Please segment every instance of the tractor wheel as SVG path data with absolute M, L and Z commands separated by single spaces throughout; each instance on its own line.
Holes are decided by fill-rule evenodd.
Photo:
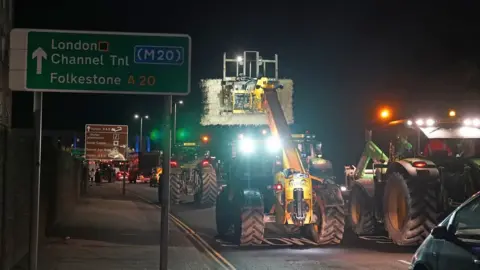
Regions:
M 429 182 L 424 179 L 413 179 L 405 178 L 401 173 L 393 173 L 388 178 L 384 194 L 384 212 L 385 226 L 391 239 L 395 244 L 403 246 L 414 246 L 423 242 L 437 222 L 438 213 L 437 206 L 437 193 L 438 185 L 435 180 Z
M 180 200 L 180 197 L 182 192 L 181 187 L 182 189 L 182 183 L 181 174 L 173 173 L 171 173 L 170 176 L 170 198 L 172 203 L 175 204 L 179 204 Z
M 234 242 L 239 245 L 244 246 L 260 244 L 262 243 L 264 236 L 265 225 L 264 220 L 264 209 L 263 202 L 261 206 L 251 206 L 244 203 L 249 200 L 237 198 L 242 196 L 238 196 L 234 200 L 232 212 L 233 216 L 234 224 L 233 223 L 234 229 Z
M 199 177 L 199 185 L 196 189 L 195 196 L 194 194 L 194 199 L 197 204 L 204 205 L 213 205 L 216 200 L 218 192 L 217 182 L 217 178 L 215 170 L 211 167 L 205 167 L 199 170 L 195 170 Z
M 364 235 L 373 234 L 375 231 L 375 227 L 376 223 L 374 213 L 373 203 L 373 199 L 369 197 L 367 193 L 357 184 L 352 187 L 350 202 L 350 222 L 352 231 L 358 235 Z
M 215 213 L 216 215 L 216 224 L 218 236 L 223 237 L 228 233 L 233 224 L 232 223 L 232 219 L 230 213 L 231 205 L 230 207 L 230 202 L 228 200 L 228 192 L 226 187 L 219 195 L 217 198 L 216 203 Z
M 314 214 L 317 218 L 315 224 L 308 224 L 303 226 L 301 230 L 303 235 L 314 242 L 321 245 L 338 244 L 342 241 L 344 233 L 345 223 L 345 210 L 343 205 L 325 207 L 324 203 L 320 196 L 317 195 L 317 199 L 314 205 Z

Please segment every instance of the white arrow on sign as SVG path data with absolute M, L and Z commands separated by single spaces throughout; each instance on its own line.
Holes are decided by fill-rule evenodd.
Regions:
M 36 74 L 42 74 L 42 63 L 43 59 L 47 59 L 47 55 L 45 51 L 40 47 L 39 47 L 33 52 L 32 56 L 32 60 L 36 58 L 37 62 Z

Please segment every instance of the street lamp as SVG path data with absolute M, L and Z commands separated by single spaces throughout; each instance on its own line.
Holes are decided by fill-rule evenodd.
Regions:
M 236 75 L 238 78 L 239 74 L 239 70 L 241 65 L 243 65 L 243 57 L 239 55 L 239 56 L 236 57 Z
M 140 140 L 139 144 L 140 144 L 139 152 L 142 152 L 143 150 L 143 119 L 149 119 L 149 117 L 148 115 L 140 116 L 139 114 L 135 114 L 134 117 L 136 119 L 140 119 Z
M 176 138 L 177 130 L 176 126 L 177 110 L 177 104 L 182 105 L 183 105 L 183 100 L 180 100 L 174 103 L 173 125 L 173 145 L 177 144 L 176 143 Z

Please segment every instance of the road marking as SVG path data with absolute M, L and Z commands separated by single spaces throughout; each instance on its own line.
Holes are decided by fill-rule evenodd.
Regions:
M 382 236 L 359 236 L 359 240 L 360 239 L 368 241 L 374 241 L 379 244 L 392 244 L 393 242 L 388 237 Z
M 170 213 L 169 214 L 172 221 L 187 234 L 191 236 L 199 245 L 203 247 L 210 256 L 214 260 L 220 265 L 224 268 L 228 270 L 237 270 L 230 262 L 214 249 L 193 230 L 187 225 Z M 151 204 L 160 209 L 162 208 L 155 203 L 150 200 L 143 197 L 139 195 L 134 192 L 128 191 L 142 200 Z
M 411 263 L 410 262 L 403 260 L 399 260 L 397 261 L 403 264 L 409 265 L 410 267 Z
M 179 225 L 183 227 L 188 231 L 190 232 L 194 239 L 195 238 L 207 251 L 211 252 L 209 254 L 213 257 L 215 256 L 223 262 L 223 264 L 219 263 L 227 269 L 236 270 L 236 268 L 224 257 L 214 249 L 200 236 L 187 225 L 180 220 L 176 217 L 170 213 L 170 217 Z
M 251 246 L 259 247 L 278 246 L 318 246 L 318 244 L 305 238 L 296 238 L 290 237 L 292 238 L 264 238 L 260 244 L 253 244 L 248 246 Z M 217 239 L 216 242 L 225 247 L 241 247 L 242 245 L 233 244 L 233 243 L 219 239 Z
M 389 238 L 385 236 L 359 236 L 360 239 L 369 240 L 367 241 L 374 240 L 389 240 Z

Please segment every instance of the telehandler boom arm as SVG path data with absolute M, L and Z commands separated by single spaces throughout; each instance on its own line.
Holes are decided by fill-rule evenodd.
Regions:
M 269 79 L 264 77 L 258 80 L 256 86 L 257 89 L 263 89 L 265 98 L 263 104 L 266 113 L 268 124 L 272 134 L 281 140 L 283 149 L 283 160 L 284 168 L 292 169 L 295 171 L 302 173 L 307 173 L 303 165 L 299 152 L 292 142 L 292 136 L 279 100 L 276 90 L 282 86 L 276 81 L 269 81 Z

